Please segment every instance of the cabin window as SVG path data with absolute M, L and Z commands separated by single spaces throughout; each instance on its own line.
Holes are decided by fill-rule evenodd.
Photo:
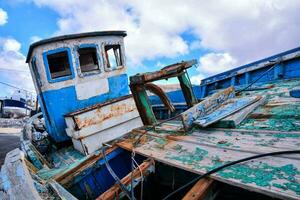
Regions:
M 47 56 L 48 64 L 52 80 L 53 79 L 61 77 L 70 76 L 72 73 L 70 67 L 70 63 L 67 51 L 63 51 L 61 52 L 55 53 L 48 55 Z
M 106 67 L 107 70 L 113 70 L 119 68 L 123 65 L 122 61 L 121 46 L 118 44 L 114 44 L 116 45 L 105 45 L 104 48 L 105 53 Z
M 96 47 L 83 47 L 85 48 L 80 48 L 78 49 L 78 53 L 80 69 L 82 73 L 88 72 L 99 71 L 99 64 L 97 55 L 97 51 Z

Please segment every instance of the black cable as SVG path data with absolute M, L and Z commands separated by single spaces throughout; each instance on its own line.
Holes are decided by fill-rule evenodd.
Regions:
M 34 92 L 26 89 L 15 86 L 8 83 L 7 83 L 0 81 L 0 84 L 2 84 L 13 88 L 23 90 L 29 93 L 34 94 Z
M 246 90 L 259 80 L 264 76 L 270 71 L 274 68 L 276 68 L 274 67 L 278 65 L 276 64 L 278 64 L 282 61 L 278 61 L 280 62 L 277 62 L 271 67 L 266 71 L 265 72 L 260 75 L 262 76 L 260 76 L 255 80 L 253 81 L 244 88 L 237 91 L 236 94 L 242 93 L 241 92 Z
M 121 181 L 115 173 L 110 166 L 108 162 L 105 154 L 105 149 L 106 149 L 103 145 L 102 148 L 102 152 L 104 160 L 106 167 L 111 175 L 117 183 L 121 189 L 130 200 L 131 200 L 135 200 L 133 196 L 133 199 L 131 197 L 130 193 L 124 185 L 124 184 L 121 183 Z M 132 188 L 131 188 L 132 190 L 134 189 Z
M 141 139 L 145 134 L 151 130 L 153 130 L 155 127 L 160 125 L 164 123 L 175 119 L 181 116 L 181 114 L 177 114 L 179 115 L 176 115 L 172 117 L 165 120 L 160 121 L 160 122 L 153 125 L 146 130 L 145 131 L 144 133 L 139 136 L 137 140 L 133 143 L 133 147 L 134 147 L 139 143 Z
M 284 154 L 300 154 L 300 150 L 295 150 L 291 151 L 284 151 L 274 152 L 262 154 L 252 156 L 234 161 L 228 163 L 218 167 L 210 171 L 206 172 L 206 173 L 195 178 L 189 182 L 175 190 L 165 197 L 164 196 L 163 200 L 166 200 L 173 196 L 175 194 L 189 186 L 199 180 L 206 177 L 223 169 L 230 166 L 243 162 L 259 158 L 269 156 L 279 155 Z

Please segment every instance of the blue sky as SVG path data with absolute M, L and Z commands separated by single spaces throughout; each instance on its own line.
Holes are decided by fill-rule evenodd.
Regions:
M 125 39 L 128 72 L 129 76 L 141 72 L 157 70 L 165 65 L 184 60 L 197 59 L 199 64 L 188 71 L 194 84 L 199 84 L 202 78 L 206 77 L 255 60 L 299 46 L 300 42 L 299 12 L 300 2 L 296 0 L 279 1 L 275 0 L 246 0 L 242 1 L 224 0 L 213 1 L 189 0 L 184 1 L 174 0 L 153 0 L 149 1 L 127 0 L 122 1 L 118 0 L 91 0 L 87 2 L 79 0 L 47 0 L 12 0 L 8 1 L 0 0 L 0 81 L 7 83 L 29 90 L 34 90 L 25 60 L 30 43 L 53 36 L 72 33 L 107 30 L 126 30 L 128 35 Z M 10 95 L 13 90 L 0 84 L 0 96 Z

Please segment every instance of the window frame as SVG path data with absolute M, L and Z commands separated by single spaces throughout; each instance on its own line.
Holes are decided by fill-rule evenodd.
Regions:
M 43 53 L 43 59 L 45 67 L 47 78 L 49 83 L 54 83 L 69 80 L 74 78 L 75 77 L 73 65 L 72 56 L 71 51 L 69 47 L 63 47 L 59 48 L 47 51 Z M 46 56 L 58 53 L 62 53 L 60 52 L 67 52 L 69 63 L 71 74 L 71 75 L 56 78 L 52 78 L 51 76 L 50 67 L 49 69 L 48 57 Z
M 97 44 L 81 44 L 74 47 L 74 51 L 76 55 L 76 67 L 78 74 L 79 77 L 81 77 L 93 75 L 98 74 L 102 72 L 102 64 L 100 56 L 99 57 L 100 53 L 99 48 Z M 83 49 L 84 48 L 95 48 L 96 50 L 96 55 L 98 63 L 98 70 L 94 70 L 89 72 L 82 72 L 81 70 L 79 56 L 79 49 Z
M 37 84 L 38 87 L 42 87 L 43 86 L 40 74 L 40 71 L 37 66 L 37 61 L 36 56 L 33 56 L 30 63 L 31 63 L 32 72 L 36 80 L 35 80 Z
M 104 43 L 106 42 L 102 43 L 102 49 L 103 53 L 102 53 L 104 64 L 104 69 L 107 73 L 108 72 L 124 68 L 125 59 L 124 58 L 124 53 L 122 43 L 118 42 L 112 43 Z M 107 67 L 108 62 L 105 51 L 105 46 L 109 46 L 107 45 L 119 45 L 120 47 L 120 60 L 122 64 L 123 65 L 118 66 L 114 69 L 110 68 Z

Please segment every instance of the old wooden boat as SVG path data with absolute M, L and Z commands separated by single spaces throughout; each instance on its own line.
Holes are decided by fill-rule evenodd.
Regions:
M 0 194 L 1 199 L 178 199 L 300 199 L 300 117 L 299 90 L 300 78 L 300 47 L 205 79 L 199 86 L 192 86 L 186 71 L 197 62 L 193 60 L 169 65 L 158 71 L 131 76 L 129 85 L 126 73 L 124 44 L 123 39 L 127 34 L 122 31 L 107 31 L 62 36 L 40 41 L 31 45 L 27 58 L 43 112 L 30 118 L 21 135 L 21 148 L 9 152 L 1 169 Z M 177 78 L 180 84 L 181 90 L 166 93 L 154 82 L 159 80 Z

